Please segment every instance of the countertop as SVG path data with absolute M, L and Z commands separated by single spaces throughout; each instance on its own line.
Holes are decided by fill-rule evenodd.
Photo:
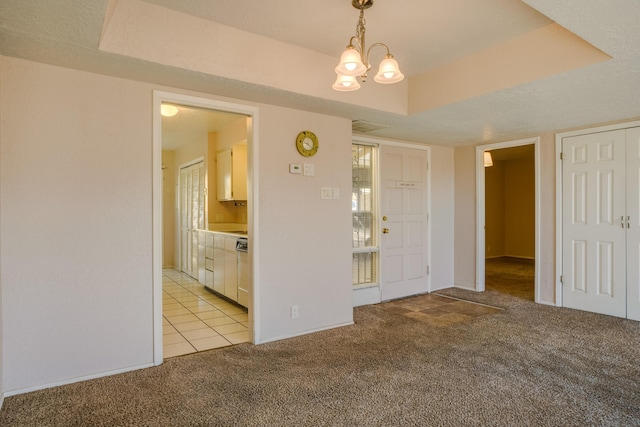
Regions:
M 247 239 L 248 235 L 246 231 L 224 231 L 205 229 L 198 229 L 198 231 L 200 231 L 217 234 L 226 235 L 237 237 L 243 237 Z

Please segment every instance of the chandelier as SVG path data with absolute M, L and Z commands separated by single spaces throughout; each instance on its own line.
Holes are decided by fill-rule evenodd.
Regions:
M 399 82 L 403 80 L 404 76 L 400 70 L 397 62 L 394 58 L 386 44 L 382 43 L 374 43 L 367 49 L 365 43 L 365 26 L 364 11 L 373 5 L 373 0 L 352 0 L 353 7 L 360 10 L 360 14 L 356 29 L 356 34 L 350 38 L 349 44 L 341 56 L 340 62 L 336 68 L 337 78 L 332 88 L 338 91 L 355 91 L 361 87 L 356 77 L 360 77 L 361 81 L 365 82 L 367 77 L 367 73 L 371 68 L 369 61 L 369 56 L 370 52 L 373 47 L 380 46 L 386 49 L 386 55 L 379 65 L 378 73 L 374 76 L 374 80 L 379 83 L 386 84 L 390 84 Z

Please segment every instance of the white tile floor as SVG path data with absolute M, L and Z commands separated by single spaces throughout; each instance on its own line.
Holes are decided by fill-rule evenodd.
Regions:
M 163 357 L 168 358 L 191 353 L 248 342 L 248 316 L 246 311 L 208 291 L 202 284 L 184 273 L 166 268 L 163 272 Z

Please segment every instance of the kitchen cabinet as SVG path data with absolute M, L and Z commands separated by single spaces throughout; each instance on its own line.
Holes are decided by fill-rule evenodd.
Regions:
M 224 249 L 224 295 L 233 300 L 238 301 L 238 289 L 237 258 L 236 245 L 237 237 L 231 236 L 225 236 Z
M 199 281 L 206 287 L 246 307 L 248 303 L 248 290 L 244 287 L 239 290 L 239 282 L 242 278 L 244 282 L 248 281 L 246 277 L 242 277 L 238 270 L 238 253 L 236 249 L 237 236 L 218 232 L 204 231 L 200 230 L 198 235 L 200 244 L 198 253 L 199 261 Z
M 213 290 L 213 265 L 214 237 L 213 233 L 201 230 L 198 230 L 198 281 L 206 287 Z
M 230 148 L 221 150 L 216 153 L 217 181 L 217 201 L 247 200 L 247 147 L 246 143 L 235 144 Z
M 214 238 L 213 265 L 213 290 L 221 294 L 225 295 L 225 236 L 221 234 L 213 234 Z

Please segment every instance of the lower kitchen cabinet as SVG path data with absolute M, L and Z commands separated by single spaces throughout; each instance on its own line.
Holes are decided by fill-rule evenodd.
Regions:
M 237 236 L 233 235 L 228 235 L 221 233 L 201 230 L 198 235 L 199 239 L 198 264 L 198 279 L 204 286 L 246 307 L 248 303 L 248 291 L 243 288 L 239 291 L 239 280 L 241 279 L 246 282 L 246 278 L 240 276 L 238 272 L 238 253 L 236 249 Z
M 225 236 L 224 248 L 224 295 L 233 300 L 238 301 L 238 288 L 237 265 L 237 257 L 236 246 L 237 238 L 232 236 Z
M 225 295 L 225 236 L 220 234 L 213 234 L 214 238 L 213 268 L 213 290 L 221 294 Z

